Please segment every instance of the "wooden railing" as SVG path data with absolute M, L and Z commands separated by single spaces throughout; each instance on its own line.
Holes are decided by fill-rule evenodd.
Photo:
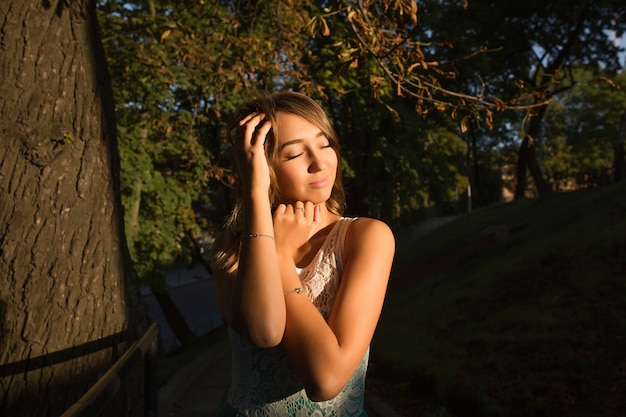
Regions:
M 142 337 L 130 347 L 110 369 L 75 403 L 64 413 L 61 417 L 96 417 L 100 415 L 108 403 L 121 387 L 121 383 L 128 372 L 139 360 L 144 359 L 144 417 L 157 417 L 157 388 L 156 371 L 158 326 L 153 322 Z

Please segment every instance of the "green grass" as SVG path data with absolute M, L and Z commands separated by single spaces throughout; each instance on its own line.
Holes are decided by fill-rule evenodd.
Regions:
M 546 202 L 527 200 L 485 208 L 445 224 L 397 256 L 391 283 L 403 283 L 401 287 L 390 292 L 373 342 L 369 386 L 406 416 L 455 417 L 478 416 L 572 416 L 623 416 L 626 409 L 626 182 L 593 190 L 586 190 L 557 196 Z M 490 245 L 476 244 L 482 231 L 493 225 L 507 225 L 510 231 L 506 237 Z M 440 259 L 443 254 L 453 254 L 452 262 L 432 272 L 419 273 L 415 267 Z

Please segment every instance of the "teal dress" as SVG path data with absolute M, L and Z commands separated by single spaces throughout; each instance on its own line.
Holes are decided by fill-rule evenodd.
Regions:
M 232 377 L 228 403 L 221 408 L 217 417 L 238 417 L 243 416 L 268 417 L 367 417 L 364 407 L 365 379 L 369 356 L 368 350 L 350 380 L 336 397 L 327 401 L 315 402 L 310 400 L 289 361 L 284 347 L 280 345 L 273 348 L 258 348 L 248 343 L 229 327 L 229 336 L 232 353 Z M 323 316 L 327 318 L 331 310 L 343 271 L 342 258 L 343 245 L 346 232 L 353 218 L 341 218 L 333 228 L 315 257 L 309 265 L 297 271 L 307 295 Z

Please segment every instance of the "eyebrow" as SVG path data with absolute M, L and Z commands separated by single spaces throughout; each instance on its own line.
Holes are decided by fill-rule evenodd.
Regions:
M 298 138 L 299 139 L 294 139 L 286 142 L 280 145 L 279 150 L 280 151 L 282 150 L 286 147 L 290 145 L 296 144 L 304 142 L 304 139 Z M 325 132 L 319 131 L 315 138 L 318 138 L 327 135 L 324 133 Z

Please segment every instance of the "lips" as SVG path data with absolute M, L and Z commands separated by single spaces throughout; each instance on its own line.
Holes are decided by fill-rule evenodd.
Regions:
M 314 188 L 323 188 L 327 185 L 329 180 L 328 177 L 323 177 L 325 178 L 321 178 L 309 183 L 310 186 Z

